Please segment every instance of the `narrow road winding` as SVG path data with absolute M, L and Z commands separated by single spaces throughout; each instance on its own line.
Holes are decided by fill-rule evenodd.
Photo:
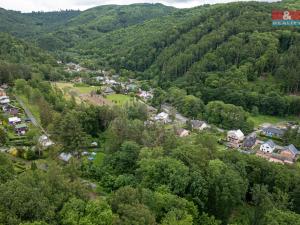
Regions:
M 49 135 L 39 123 L 38 121 L 31 112 L 24 102 L 17 96 L 16 97 L 15 95 L 16 99 L 24 110 L 27 116 L 31 121 L 33 125 L 39 128 L 43 133 L 49 137 Z

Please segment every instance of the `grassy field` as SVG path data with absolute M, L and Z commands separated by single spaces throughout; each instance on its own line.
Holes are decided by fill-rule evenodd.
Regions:
M 39 123 L 41 122 L 40 119 L 40 111 L 37 105 L 29 103 L 28 99 L 24 96 L 19 96 L 20 98 L 24 103 L 36 119 Z
M 93 86 L 80 86 L 76 87 L 73 83 L 61 82 L 56 82 L 52 85 L 57 87 L 63 91 L 66 98 L 69 99 L 75 92 L 75 98 L 78 103 L 80 103 L 84 97 L 82 96 L 80 97 L 79 95 L 86 95 L 90 93 L 91 91 L 95 91 L 101 87 Z M 119 94 L 112 94 L 110 95 L 109 95 L 104 99 L 103 100 L 107 99 L 107 103 L 111 104 L 124 105 L 125 103 L 135 99 L 127 95 Z M 89 99 L 87 100 L 93 103 L 94 104 L 98 104 L 96 103 L 95 103 Z
M 109 95 L 108 94 L 107 99 L 111 101 L 115 104 L 120 105 L 124 105 L 125 103 L 130 101 L 134 99 L 133 98 L 127 95 L 119 94 L 111 94 L 113 95 Z
M 106 154 L 102 152 L 98 152 L 95 158 L 94 163 L 94 164 L 98 166 L 101 165 L 104 159 L 105 155 Z
M 99 89 L 99 87 L 93 86 L 81 86 L 75 87 L 73 83 L 57 82 L 53 84 L 55 85 L 59 88 L 63 90 L 67 90 L 70 91 L 72 90 L 80 94 L 87 94 L 98 89 Z
M 282 122 L 291 121 L 300 122 L 300 118 L 295 116 L 281 117 L 272 116 L 264 115 L 259 115 L 257 116 L 251 116 L 250 119 L 254 122 L 255 126 L 256 127 L 264 123 L 268 123 L 275 124 Z
M 72 89 L 76 90 L 77 91 L 81 94 L 89 94 L 90 92 L 98 90 L 100 87 L 93 86 L 89 86 L 87 87 L 73 87 Z

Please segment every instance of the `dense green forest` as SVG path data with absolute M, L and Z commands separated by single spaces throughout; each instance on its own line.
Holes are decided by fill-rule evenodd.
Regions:
M 137 4 L 126 6 L 113 5 L 96 7 L 82 12 L 74 11 L 22 13 L 0 9 L 0 84 L 9 83 L 9 93 L 21 96 L 37 108 L 41 125 L 49 134 L 55 144 L 42 155 L 48 166 L 40 168 L 33 160 L 30 169 L 20 174 L 16 172 L 12 156 L 0 153 L 0 224 L 23 225 L 200 225 L 300 225 L 300 174 L 299 161 L 292 165 L 283 165 L 269 162 L 254 155 L 242 154 L 237 151 L 219 150 L 220 133 L 216 130 L 196 133 L 185 138 L 178 138 L 174 129 L 160 124 L 145 123 L 149 116 L 145 105 L 137 101 L 121 106 L 98 106 L 77 103 L 74 97 L 66 98 L 62 90 L 50 82 L 65 80 L 70 76 L 57 61 L 78 63 L 92 69 L 113 69 L 120 75 L 147 81 L 155 91 L 151 104 L 158 108 L 164 103 L 169 103 L 185 116 L 191 118 L 202 119 L 223 129 L 240 129 L 247 134 L 253 131 L 254 124 L 249 115 L 263 114 L 281 116 L 300 114 L 300 33 L 297 27 L 276 28 L 271 26 L 271 9 L 300 7 L 298 0 L 285 0 L 278 3 L 264 3 L 250 2 L 208 5 L 187 9 L 177 9 L 159 4 Z M 284 145 L 292 143 L 299 147 L 299 131 L 290 129 L 283 138 Z M 90 161 L 82 156 L 95 140 L 99 145 L 96 160 Z M 59 162 L 58 156 L 61 152 L 72 153 L 73 157 L 68 163 Z M 9 138 L 1 127 L 0 132 L 0 147 Z
M 15 174 L 11 161 L 0 153 L 0 221 L 4 224 L 51 224 L 132 225 L 153 225 L 157 224 L 168 225 L 219 225 L 223 224 L 240 225 L 278 225 L 300 225 L 300 184 L 299 167 L 283 165 L 268 162 L 253 155 L 245 155 L 235 151 L 219 151 L 215 133 L 202 133 L 182 139 L 177 138 L 173 130 L 158 124 L 143 125 L 148 116 L 144 105 L 137 103 L 120 107 L 78 105 L 72 100 L 66 100 L 59 89 L 53 88 L 49 82 L 36 79 L 27 81 L 19 79 L 15 81 L 15 93 L 25 94 L 31 103 L 40 106 L 42 124 L 51 134 L 51 138 L 58 144 L 50 149 L 49 168 L 45 171 L 40 171 L 33 162 L 31 169 L 19 175 Z M 80 158 L 84 145 L 95 139 L 100 140 L 103 157 L 91 162 L 87 162 Z M 57 164 L 56 157 L 62 150 L 79 156 L 65 165 Z M 91 180 L 97 184 L 97 198 L 91 197 L 87 186 L 81 181 L 84 179 Z
M 128 70 L 140 79 L 150 79 L 154 87 L 158 86 L 165 90 L 175 86 L 198 98 L 206 104 L 216 100 L 242 107 L 249 112 L 256 110 L 264 114 L 281 116 L 299 113 L 300 101 L 297 96 L 300 90 L 299 64 L 300 52 L 299 45 L 300 39 L 299 28 L 295 27 L 278 28 L 271 26 L 271 12 L 273 8 L 296 7 L 300 4 L 293 0 L 276 3 L 262 3 L 250 2 L 209 5 L 188 9 L 180 10 L 158 4 L 138 4 L 127 6 L 116 6 L 112 5 L 93 8 L 82 12 L 75 11 L 55 12 L 51 20 L 47 19 L 51 13 L 42 13 L 22 14 L 4 10 L 0 15 L 11 18 L 11 22 L 5 22 L 3 26 L 9 27 L 12 20 L 23 18 L 24 23 L 35 24 L 29 37 L 33 37 L 37 45 L 46 50 L 50 50 L 59 58 L 64 61 L 74 61 L 93 69 L 102 68 L 112 68 L 124 75 Z M 18 33 L 12 25 L 11 33 L 21 37 L 22 32 Z
M 0 33 L 0 83 L 8 83 L 12 84 L 16 78 L 22 78 L 26 79 L 35 78 L 43 78 L 49 80 L 54 80 L 63 78 L 65 73 L 61 68 L 59 68 L 55 59 L 51 54 L 39 48 L 32 44 L 30 44 L 15 38 L 8 34 L 4 33 Z

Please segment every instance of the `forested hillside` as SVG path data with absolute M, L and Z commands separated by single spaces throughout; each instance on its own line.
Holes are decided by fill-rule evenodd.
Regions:
M 100 36 L 104 33 L 126 27 L 131 25 L 138 24 L 150 19 L 167 15 L 176 10 L 175 8 L 170 7 L 159 4 L 132 4 L 134 5 L 126 6 L 110 5 L 97 7 L 81 12 L 72 10 L 53 12 L 43 12 L 23 13 L 1 9 L 0 12 L 0 20 L 1 18 L 0 30 L 31 41 L 35 39 L 39 46 L 47 50 L 60 50 L 67 47 L 71 47 L 78 42 L 85 42 L 90 39 Z
M 249 2 L 224 4 L 208 6 L 203 6 L 191 9 L 177 11 L 168 16 L 151 20 L 139 25 L 131 26 L 92 38 L 88 43 L 79 41 L 70 49 L 71 55 L 84 64 L 91 67 L 112 67 L 118 71 L 124 69 L 136 72 L 137 76 L 143 79 L 150 79 L 165 90 L 174 85 L 201 99 L 206 103 L 215 100 L 221 100 L 225 102 L 241 106 L 250 111 L 257 108 L 264 114 L 277 115 L 294 114 L 299 112 L 299 100 L 292 97 L 282 97 L 286 95 L 298 95 L 300 89 L 299 64 L 299 43 L 300 39 L 299 28 L 295 27 L 277 28 L 271 26 L 271 11 L 275 8 L 283 8 L 287 6 L 297 7 L 297 1 L 285 1 L 281 3 L 263 3 Z
M 10 34 L 0 33 L 0 83 L 12 83 L 15 79 L 20 78 L 28 79 L 35 75 L 36 78 L 57 79 L 62 75 L 61 71 L 58 73 L 59 69 L 55 59 L 52 55 L 46 52 L 39 48 L 25 42 L 17 39 L 9 35 Z
M 23 13 L 0 9 L 0 80 L 2 100 L 0 110 L 0 224 L 7 225 L 251 225 L 300 225 L 300 150 L 300 119 L 300 30 L 296 27 L 271 27 L 271 10 L 275 9 L 300 7 L 299 0 L 285 0 L 279 3 L 264 3 L 250 2 L 208 5 L 187 9 L 177 9 L 157 4 L 137 4 L 126 6 L 113 5 L 96 7 L 83 12 L 75 11 Z M 269 136 L 260 126 L 270 122 L 272 126 L 265 127 L 284 134 Z M 272 151 L 261 149 L 268 143 Z M 142 98 L 142 93 L 149 94 L 150 98 Z M 253 142 L 249 148 L 246 142 Z

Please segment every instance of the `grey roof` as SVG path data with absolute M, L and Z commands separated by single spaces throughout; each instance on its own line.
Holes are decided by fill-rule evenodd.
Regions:
M 112 88 L 108 87 L 103 91 L 106 93 L 113 93 L 114 91 Z
M 205 122 L 204 121 L 196 120 L 191 120 L 191 123 L 193 127 L 201 127 Z
M 257 137 L 256 133 L 254 132 L 252 133 L 251 133 L 245 137 L 247 138 L 245 139 L 256 139 Z
M 263 128 L 263 131 L 266 132 L 275 134 L 279 135 L 283 135 L 284 134 L 284 130 L 274 127 L 266 127 L 268 128 Z
M 292 144 L 291 144 L 285 148 L 287 149 L 295 155 L 297 155 L 299 152 L 296 147 Z
M 269 140 L 266 142 L 264 143 L 267 144 L 272 148 L 273 148 L 277 145 L 271 140 Z

